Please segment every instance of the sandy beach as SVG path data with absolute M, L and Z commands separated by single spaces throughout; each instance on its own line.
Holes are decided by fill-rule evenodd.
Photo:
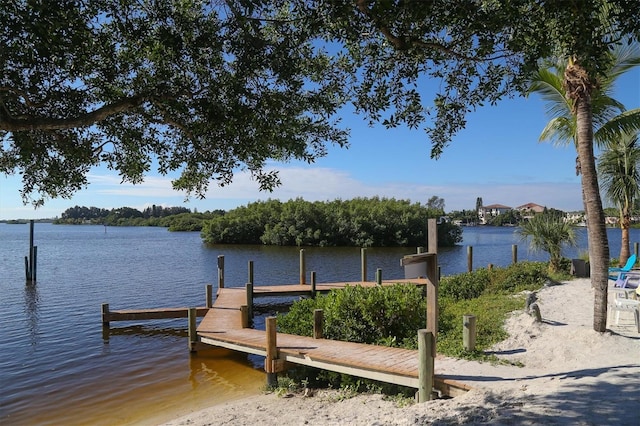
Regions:
M 338 391 L 318 391 L 312 396 L 295 395 L 284 398 L 269 393 L 214 406 L 167 422 L 166 426 L 189 425 L 422 425 L 477 424 L 508 425 L 640 425 L 640 338 L 631 313 L 622 313 L 619 325 L 611 324 L 606 334 L 593 331 L 593 292 L 589 279 L 576 279 L 542 289 L 536 294 L 543 320 L 540 324 L 524 311 L 515 311 L 505 324 L 510 337 L 491 349 L 499 358 L 514 363 L 523 363 L 522 367 L 466 361 L 442 357 L 436 358 L 436 374 L 469 384 L 473 389 L 462 396 L 401 407 L 379 395 L 361 395 L 345 400 Z

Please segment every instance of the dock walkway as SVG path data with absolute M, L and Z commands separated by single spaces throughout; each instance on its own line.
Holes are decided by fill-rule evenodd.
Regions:
M 284 362 L 302 365 L 415 388 L 419 388 L 419 351 L 379 346 L 277 333 L 277 343 L 278 359 Z M 241 306 L 248 304 L 246 288 L 221 288 L 212 307 L 202 320 L 197 329 L 198 340 L 204 344 L 267 357 L 267 332 L 243 327 Z M 311 285 L 256 286 L 253 290 L 253 297 L 304 295 L 311 295 Z M 435 376 L 434 387 L 446 395 L 453 396 L 466 392 L 470 389 L 467 385 Z M 354 282 L 350 283 L 328 283 L 315 285 L 316 292 L 323 292 L 343 288 L 348 285 L 370 287 L 376 286 L 377 282 Z M 384 280 L 381 285 L 392 285 L 398 283 L 405 283 L 409 285 L 427 285 L 427 279 L 418 279 L 404 280 Z

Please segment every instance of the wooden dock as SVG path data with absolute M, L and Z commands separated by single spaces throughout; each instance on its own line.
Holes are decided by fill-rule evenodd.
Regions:
M 419 351 L 308 337 L 277 333 L 276 339 L 277 355 L 277 365 L 271 366 L 265 364 L 265 370 L 282 371 L 286 363 L 303 365 L 409 387 L 419 388 Z M 221 288 L 218 292 L 213 308 L 206 314 L 197 328 L 197 338 L 200 343 L 246 353 L 268 357 L 268 332 L 246 328 L 247 322 L 243 317 L 243 308 L 248 302 L 247 288 Z M 253 289 L 253 297 L 311 295 L 311 285 L 298 285 L 258 286 Z M 447 396 L 455 396 L 470 390 L 468 385 L 435 376 L 433 387 Z M 372 287 L 380 284 L 376 282 L 319 283 L 315 287 L 315 292 L 323 292 L 343 288 L 348 285 L 355 286 Z M 409 285 L 427 285 L 427 279 L 386 280 L 380 285 L 393 285 L 400 282 Z

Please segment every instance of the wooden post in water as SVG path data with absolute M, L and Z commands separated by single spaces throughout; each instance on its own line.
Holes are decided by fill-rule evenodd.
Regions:
M 476 318 L 474 315 L 466 314 L 463 317 L 463 346 L 465 350 L 470 351 L 475 350 L 476 336 Z
M 276 317 L 266 317 L 266 340 L 267 338 L 266 347 L 265 370 L 267 374 L 267 386 L 272 387 L 276 387 L 277 385 L 278 360 L 277 339 L 277 330 Z
M 639 248 L 639 244 L 640 243 L 636 242 L 634 244 L 634 254 L 635 252 L 636 256 L 638 256 Z
M 207 284 L 205 288 L 205 297 L 206 307 L 208 308 L 212 308 L 213 302 L 212 284 Z
M 218 289 L 220 289 L 224 288 L 224 255 L 219 255 L 217 259 L 218 273 Z
M 421 403 L 431 400 L 434 381 L 434 351 L 435 344 L 433 334 L 425 329 L 418 330 L 418 353 L 419 357 L 418 376 L 419 385 L 418 392 L 418 402 Z
M 316 284 L 317 286 L 316 277 L 316 273 L 317 272 L 313 271 L 311 273 L 311 287 L 312 297 L 315 298 L 316 296 Z
M 367 249 L 365 248 L 361 248 L 361 279 L 362 283 L 367 281 Z
M 29 251 L 29 255 L 25 257 L 25 275 L 27 283 L 33 283 L 36 281 L 37 247 L 38 246 L 34 246 L 34 220 L 30 220 L 30 230 Z
M 382 269 L 378 268 L 376 271 L 376 284 L 379 286 L 383 285 L 382 284 Z
M 467 249 L 467 268 L 468 272 L 472 272 L 473 270 L 473 248 L 472 246 L 468 246 Z
M 518 247 L 515 243 L 513 246 L 512 244 L 512 263 L 515 264 L 517 263 L 518 259 Z
M 190 352 L 196 352 L 198 339 L 197 332 L 197 308 L 189 308 L 188 313 L 188 320 L 189 324 L 188 326 L 189 348 Z
M 300 271 L 299 282 L 301 285 L 306 284 L 306 270 L 305 255 L 305 251 L 304 249 L 300 249 L 299 260 L 299 267 Z
M 250 321 L 253 317 L 253 283 L 246 283 L 246 299 L 248 311 L 248 317 Z
M 102 306 L 102 320 L 103 326 L 107 327 L 107 329 L 110 325 L 109 318 L 109 304 L 107 303 L 103 303 Z
M 323 339 L 323 328 L 324 318 L 322 309 L 314 309 L 313 326 L 313 335 L 314 339 Z

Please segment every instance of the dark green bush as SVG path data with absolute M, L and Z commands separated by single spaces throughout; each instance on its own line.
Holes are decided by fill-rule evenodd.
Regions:
M 426 321 L 426 305 L 421 289 L 411 285 L 398 284 L 393 286 L 368 288 L 357 286 L 351 286 L 319 296 L 315 299 L 309 299 L 294 303 L 288 314 L 281 314 L 278 319 L 279 331 L 286 333 L 311 336 L 313 331 L 313 309 L 324 309 L 324 336 L 329 339 L 341 340 L 361 343 L 382 344 L 389 346 L 402 346 L 412 340 L 418 329 L 424 328 Z
M 459 274 L 452 276 L 444 277 L 440 280 L 439 293 L 441 297 L 453 299 L 455 301 L 472 299 L 480 296 L 485 290 L 490 283 L 490 277 L 488 269 L 478 269 L 477 271 Z
M 519 262 L 504 268 L 497 268 L 491 271 L 490 283 L 486 292 L 495 293 L 515 293 L 527 290 L 534 290 L 540 288 L 549 279 L 547 262 Z

